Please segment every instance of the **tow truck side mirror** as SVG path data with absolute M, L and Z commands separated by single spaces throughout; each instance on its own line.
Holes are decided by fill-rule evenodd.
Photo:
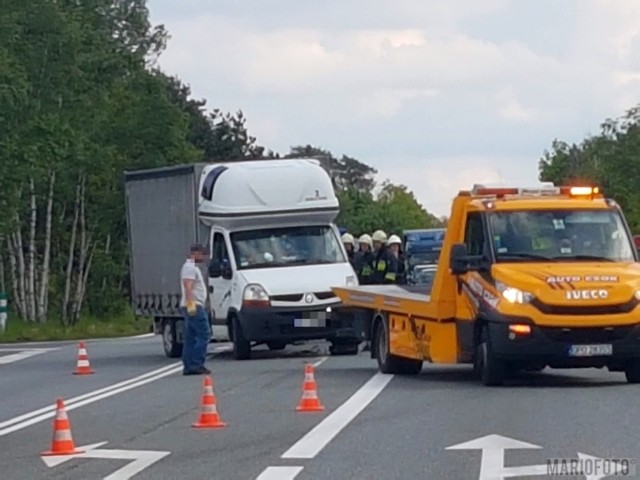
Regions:
M 454 275 L 461 275 L 469 271 L 469 258 L 467 246 L 463 243 L 452 245 L 451 249 L 450 258 L 450 269 Z

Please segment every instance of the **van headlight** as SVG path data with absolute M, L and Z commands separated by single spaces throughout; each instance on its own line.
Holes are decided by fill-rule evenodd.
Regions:
M 358 279 L 354 276 L 351 275 L 346 277 L 345 282 L 346 286 L 356 286 L 358 285 L 357 280 Z
M 504 299 L 513 304 L 526 304 L 530 303 L 534 299 L 534 295 L 529 292 L 523 291 L 517 288 L 509 286 L 501 282 L 496 282 L 496 286 L 498 290 L 501 294 Z
M 243 304 L 246 306 L 270 306 L 270 301 L 269 296 L 264 288 L 259 284 L 249 284 L 244 288 L 243 295 Z

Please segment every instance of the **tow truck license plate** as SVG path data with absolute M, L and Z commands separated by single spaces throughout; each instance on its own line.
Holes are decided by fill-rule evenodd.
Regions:
M 581 357 L 598 356 L 605 356 L 612 355 L 613 351 L 611 344 L 603 344 L 599 345 L 572 345 L 569 350 L 569 356 Z

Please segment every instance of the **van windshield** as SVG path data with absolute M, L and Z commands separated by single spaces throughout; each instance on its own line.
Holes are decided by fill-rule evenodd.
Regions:
M 546 210 L 544 211 L 524 211 L 492 212 L 488 214 L 489 232 L 492 239 L 497 262 L 509 262 L 586 261 L 635 262 L 632 243 L 619 212 L 612 210 Z
M 333 229 L 329 226 L 296 226 L 237 232 L 231 233 L 230 238 L 238 269 L 270 268 L 300 265 L 309 265 L 343 263 L 347 261 L 343 253 L 338 239 Z

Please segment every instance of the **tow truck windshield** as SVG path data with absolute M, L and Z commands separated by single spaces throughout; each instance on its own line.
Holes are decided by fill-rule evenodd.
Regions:
M 238 269 L 268 268 L 293 266 L 298 265 L 312 265 L 338 263 L 347 261 L 341 249 L 337 236 L 330 226 L 305 226 L 303 227 L 287 227 L 235 232 L 231 234 L 230 238 Z
M 497 262 L 551 262 L 564 261 L 587 262 L 601 261 L 618 262 L 635 262 L 634 247 L 620 214 L 614 210 L 549 210 L 547 211 L 522 211 L 492 212 L 488 213 L 489 234 L 493 241 L 494 252 Z

